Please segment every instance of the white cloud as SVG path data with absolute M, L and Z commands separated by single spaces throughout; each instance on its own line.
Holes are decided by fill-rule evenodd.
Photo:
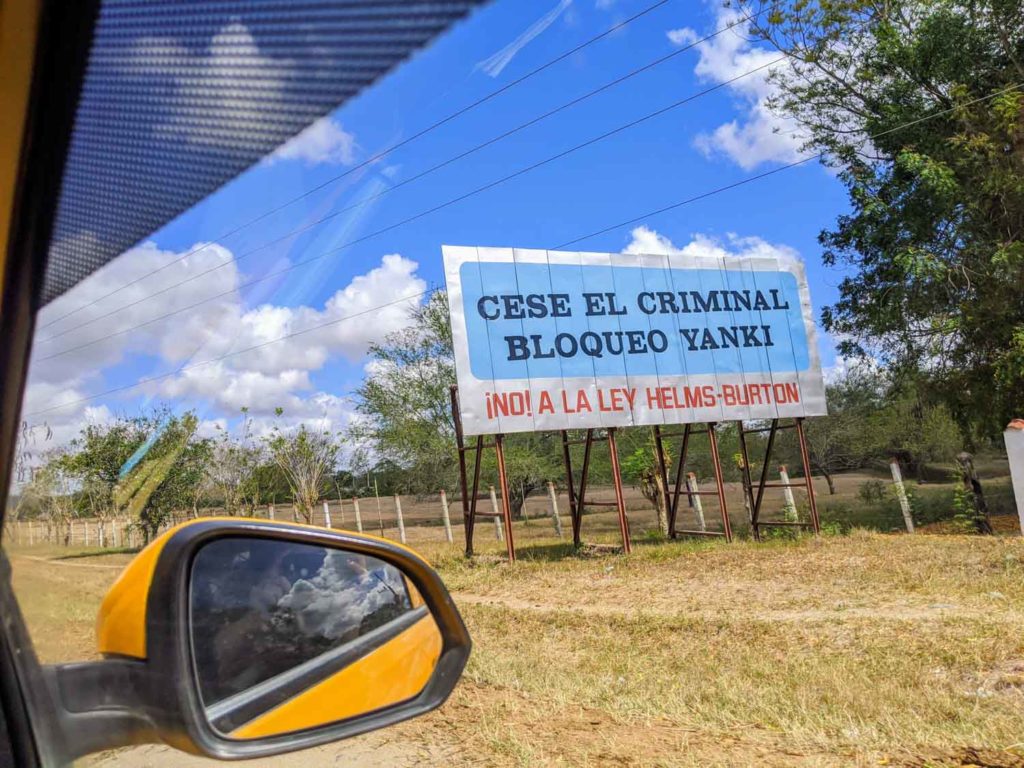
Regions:
M 521 50 L 552 25 L 571 5 L 574 0 L 560 0 L 554 8 L 539 19 L 513 41 L 491 56 L 478 63 L 476 68 L 480 69 L 493 78 L 499 76 L 503 70 Z
M 125 393 L 175 401 L 187 407 L 210 405 L 211 414 L 200 408 L 205 433 L 238 417 L 241 407 L 248 407 L 264 433 L 275 423 L 293 425 L 302 420 L 331 430 L 345 428 L 354 416 L 351 403 L 343 396 L 317 390 L 310 377 L 330 360 L 339 358 L 359 364 L 371 343 L 410 324 L 410 310 L 418 305 L 428 285 L 417 274 L 418 263 L 396 254 L 384 256 L 377 265 L 340 288 L 319 307 L 264 304 L 246 309 L 238 292 L 239 273 L 231 252 L 218 245 L 176 253 L 147 242 L 121 256 L 43 309 L 39 320 L 41 327 L 80 307 L 87 307 L 38 332 L 24 410 L 32 424 L 52 426 L 64 443 L 76 434 L 87 418 L 110 417 L 108 407 L 82 401 L 94 392 L 178 368 L 178 372 Z M 141 353 L 157 360 L 152 373 L 118 367 Z M 151 293 L 225 262 L 224 266 L 180 288 L 147 299 Z M 118 332 L 192 304 L 198 305 L 160 321 L 123 333 Z M 102 301 L 103 296 L 163 266 L 162 270 Z M 136 305 L 104 318 L 112 309 L 138 301 Z M 285 408 L 284 418 L 273 421 L 274 408 Z M 81 348 L 47 361 L 49 355 L 77 347 Z M 68 333 L 45 344 L 42 340 L 69 329 Z M 199 301 L 219 293 L 226 294 L 206 304 Z M 290 334 L 299 334 L 282 342 L 275 340 Z M 259 345 L 251 352 L 232 353 Z M 49 410 L 62 402 L 68 407 Z
M 775 87 L 768 79 L 768 74 L 776 68 L 770 66 L 754 74 L 742 78 L 726 86 L 737 98 L 742 116 L 720 125 L 710 132 L 698 134 L 694 142 L 695 146 L 707 156 L 724 155 L 748 171 L 766 162 L 792 162 L 800 158 L 801 138 L 797 123 L 774 113 L 767 105 Z M 701 80 L 714 83 L 723 83 L 776 60 L 781 56 L 780 52 L 754 46 L 746 35 L 747 25 L 742 23 L 696 46 L 700 56 L 694 72 Z M 700 37 L 692 28 L 681 28 L 668 31 L 667 36 L 675 45 L 690 45 Z M 722 7 L 717 11 L 716 27 L 720 28 L 737 22 L 743 15 L 739 9 Z
M 330 117 L 324 117 L 312 124 L 280 147 L 268 157 L 268 162 L 288 160 L 301 160 L 307 165 L 327 164 L 342 165 L 352 165 L 355 160 L 355 140 L 353 134 L 346 131 Z
M 266 304 L 244 311 L 236 306 L 234 316 L 202 329 L 203 357 L 210 358 L 265 344 L 257 349 L 233 355 L 226 361 L 228 369 L 251 371 L 273 377 L 291 370 L 310 371 L 321 368 L 330 357 L 339 355 L 352 362 L 357 362 L 365 355 L 370 343 L 409 324 L 410 309 L 419 303 L 419 294 L 427 289 L 426 283 L 415 274 L 419 264 L 396 254 L 383 256 L 379 265 L 366 273 L 358 276 L 328 299 L 321 310 L 305 306 L 290 307 Z M 173 334 L 164 344 L 164 355 L 171 362 L 185 361 L 193 352 L 190 340 Z M 278 343 L 266 343 L 296 333 L 302 334 Z
M 798 258 L 798 253 L 789 246 L 770 243 L 756 236 L 742 237 L 729 233 L 724 240 L 700 234 L 694 235 L 690 242 L 680 247 L 675 245 L 669 238 L 645 226 L 638 226 L 631 231 L 631 240 L 623 250 L 623 253 L 697 257 L 727 258 L 746 257 L 772 258 L 784 261 L 790 261 Z
M 167 354 L 174 349 L 187 348 L 193 354 L 209 329 L 230 321 L 238 312 L 240 298 L 236 290 L 240 276 L 231 251 L 219 245 L 199 243 L 182 252 L 167 251 L 149 241 L 130 250 L 90 276 L 40 311 L 31 367 L 32 381 L 63 382 L 85 379 L 90 374 L 120 362 L 128 353 Z M 147 321 L 178 310 L 184 310 L 171 318 L 126 332 Z M 181 288 L 170 287 L 196 277 Z M 47 359 L 69 349 L 74 351 Z M 109 296 L 113 289 L 127 286 Z

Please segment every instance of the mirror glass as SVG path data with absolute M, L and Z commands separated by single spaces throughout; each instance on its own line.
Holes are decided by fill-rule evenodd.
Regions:
M 257 739 L 327 725 L 408 700 L 423 690 L 435 667 L 443 644 L 437 626 L 412 584 L 399 569 L 376 558 L 336 548 L 265 538 L 234 537 L 215 540 L 200 548 L 193 562 L 190 587 L 190 629 L 196 681 L 209 723 L 223 735 L 237 739 Z

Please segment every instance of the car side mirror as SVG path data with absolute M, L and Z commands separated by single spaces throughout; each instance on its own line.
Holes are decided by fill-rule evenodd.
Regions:
M 65 760 L 107 748 L 160 741 L 189 752 L 222 759 L 253 758 L 316 746 L 393 724 L 436 708 L 448 697 L 463 669 L 472 646 L 466 628 L 438 575 L 414 552 L 385 540 L 339 531 L 262 520 L 197 520 L 172 529 L 143 550 L 120 576 L 103 601 L 97 626 L 100 661 L 45 667 Z

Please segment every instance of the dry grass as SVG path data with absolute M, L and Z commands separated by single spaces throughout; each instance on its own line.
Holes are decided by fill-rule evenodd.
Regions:
M 1024 736 L 1024 539 L 948 536 L 887 536 L 857 532 L 850 536 L 763 544 L 683 543 L 637 545 L 633 556 L 576 557 L 532 524 L 514 568 L 499 561 L 500 544 L 481 536 L 484 555 L 468 564 L 452 546 L 429 540 L 421 544 L 456 596 L 476 643 L 464 681 L 442 711 L 398 727 L 389 743 L 408 743 L 408 765 L 624 765 L 633 766 L 740 765 L 1024 765 L 1016 751 Z M 16 587 L 42 656 L 48 660 L 88 657 L 97 602 L 117 572 L 114 566 L 124 555 L 53 562 L 15 558 Z M 312 763 L 345 752 L 336 746 Z

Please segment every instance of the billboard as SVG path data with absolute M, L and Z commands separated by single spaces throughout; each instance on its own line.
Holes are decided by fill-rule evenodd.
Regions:
M 464 431 L 467 435 L 812 416 L 826 414 L 824 388 L 804 267 L 798 260 L 769 257 L 709 257 L 571 252 L 501 248 L 443 246 L 443 252 Z

